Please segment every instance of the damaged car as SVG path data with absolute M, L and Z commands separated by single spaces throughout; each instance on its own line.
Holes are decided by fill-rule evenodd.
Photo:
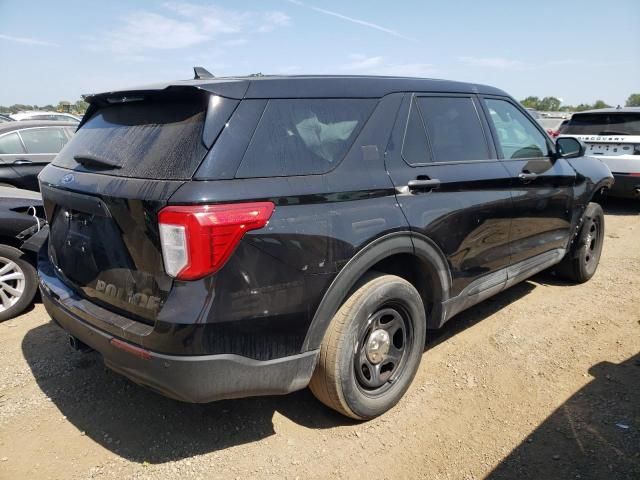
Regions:
M 408 389 L 421 361 L 428 329 L 436 329 L 462 311 L 543 270 L 553 268 L 569 282 L 586 282 L 595 274 L 605 238 L 603 209 L 593 199 L 613 182 L 610 170 L 597 159 L 585 156 L 585 145 L 573 137 L 554 141 L 515 99 L 495 87 L 457 82 L 410 78 L 322 76 L 216 78 L 196 69 L 196 79 L 86 96 L 89 108 L 72 140 L 38 176 L 50 229 L 48 247 L 40 251 L 38 267 L 43 304 L 56 323 L 69 333 L 71 346 L 98 350 L 108 367 L 157 392 L 182 401 L 202 403 L 227 398 L 289 393 L 309 386 L 319 400 L 344 415 L 361 420 L 373 418 L 394 406 Z
M 41 245 L 32 243 L 35 239 L 36 233 L 40 239 L 46 239 L 47 225 L 40 195 L 36 192 L 8 187 L 0 187 L 0 321 L 12 318 L 23 312 L 32 302 L 37 290 L 37 276 L 36 269 L 37 251 Z

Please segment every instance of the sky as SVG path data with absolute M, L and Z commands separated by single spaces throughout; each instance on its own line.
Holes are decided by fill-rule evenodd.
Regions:
M 396 1 L 244 0 L 228 1 L 174 1 L 0 0 L 0 106 L 17 103 L 43 105 L 64 100 L 75 101 L 83 94 L 192 77 L 192 66 L 203 66 L 217 76 L 251 74 L 369 74 L 431 77 L 488 84 L 505 90 L 516 98 L 556 96 L 566 104 L 591 103 L 600 98 L 613 105 L 622 104 L 631 93 L 640 92 L 640 0 L 577 1 L 571 0 L 501 1 L 432 0 Z

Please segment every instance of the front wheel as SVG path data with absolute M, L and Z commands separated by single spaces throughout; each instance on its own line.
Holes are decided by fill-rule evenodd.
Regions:
M 584 214 L 583 223 L 579 233 L 565 257 L 556 268 L 556 272 L 560 277 L 575 283 L 583 283 L 592 278 L 596 271 L 600 260 L 604 241 L 605 228 L 604 215 L 603 211 L 600 205 L 592 202 L 588 204 Z
M 390 409 L 399 401 L 409 387 L 417 371 L 425 343 L 426 322 L 424 306 L 419 293 L 408 281 L 393 275 L 375 274 L 366 278 L 344 303 L 331 321 L 320 349 L 319 361 L 310 383 L 310 388 L 316 397 L 327 406 L 351 418 L 365 420 L 378 416 Z

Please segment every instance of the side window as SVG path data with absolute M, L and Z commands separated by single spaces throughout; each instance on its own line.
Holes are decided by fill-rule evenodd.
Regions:
M 410 165 L 421 164 L 431 162 L 431 155 L 424 125 L 419 111 L 417 105 L 414 100 L 411 106 L 402 147 L 402 158 Z
M 432 150 L 433 162 L 442 162 L 480 160 L 489 159 L 489 151 L 487 141 L 474 103 L 471 97 L 418 97 L 418 104 L 425 124 Z
M 20 154 L 24 153 L 24 149 L 20 140 L 16 132 L 4 135 L 0 137 L 0 154 Z
M 371 99 L 276 99 L 269 100 L 246 151 L 236 176 L 240 178 L 319 174 L 326 173 L 338 164 L 345 155 L 372 111 L 376 101 Z
M 498 139 L 505 159 L 537 158 L 550 156 L 549 147 L 545 137 L 522 112 L 508 101 L 495 99 L 484 99 L 485 103 L 489 111 L 491 120 L 497 133 Z
M 40 128 L 28 129 L 20 131 L 20 135 L 22 138 L 28 153 L 47 153 L 54 154 L 59 152 L 69 139 L 62 128 L 57 127 L 55 128 Z

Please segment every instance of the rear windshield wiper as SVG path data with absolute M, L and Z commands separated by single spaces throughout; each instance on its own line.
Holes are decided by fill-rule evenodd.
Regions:
M 122 164 L 109 159 L 102 158 L 92 154 L 87 153 L 83 154 L 78 154 L 73 157 L 75 161 L 81 164 L 86 167 L 118 169 L 122 168 Z

